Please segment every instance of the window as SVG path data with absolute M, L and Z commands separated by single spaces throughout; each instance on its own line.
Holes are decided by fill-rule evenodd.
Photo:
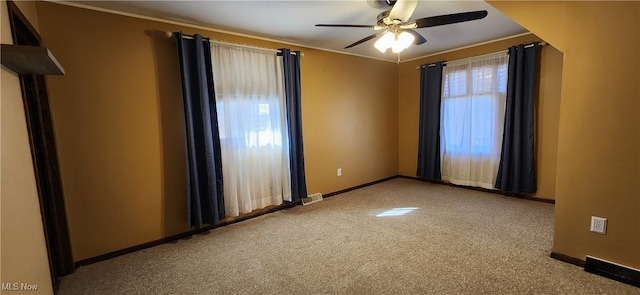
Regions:
M 441 140 L 442 178 L 456 184 L 478 186 L 489 188 L 493 188 L 498 167 L 502 142 L 505 107 L 508 57 L 506 53 L 492 55 L 452 62 L 448 62 L 443 71 L 442 105 L 441 112 Z
M 283 145 L 282 134 L 280 123 L 280 102 L 276 99 L 272 99 L 272 103 L 251 103 L 250 99 L 242 108 L 238 102 L 244 100 L 243 98 L 237 98 L 226 102 L 222 101 L 217 102 L 217 109 L 219 121 L 219 127 L 220 137 L 222 142 L 233 140 L 238 140 L 243 142 L 242 146 L 248 148 L 263 148 L 281 146 Z M 236 132 L 232 125 L 227 125 L 226 121 L 237 121 L 230 118 L 231 114 L 226 112 L 225 109 L 233 109 L 235 114 L 233 116 L 244 119 L 244 124 L 245 132 Z M 240 136 L 235 138 L 226 134 L 235 134 Z
M 235 216 L 272 205 L 278 205 L 291 198 L 289 162 L 289 151 L 284 109 L 283 74 L 281 59 L 275 52 L 223 44 L 212 43 L 212 61 L 218 123 L 221 145 L 222 164 L 224 179 L 224 191 L 225 211 L 228 216 Z

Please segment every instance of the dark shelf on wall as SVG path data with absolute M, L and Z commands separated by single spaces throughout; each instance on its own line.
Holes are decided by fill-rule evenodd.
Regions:
M 38 46 L 18 45 L 1 44 L 1 61 L 2 65 L 18 74 L 51 75 L 64 75 L 65 71 L 52 54 L 47 48 Z

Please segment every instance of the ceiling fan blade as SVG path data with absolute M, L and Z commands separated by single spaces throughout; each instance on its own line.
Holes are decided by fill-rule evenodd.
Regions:
M 418 2 L 415 0 L 397 0 L 389 14 L 388 19 L 392 21 L 397 19 L 402 22 L 406 22 L 410 18 L 414 11 L 416 7 Z
M 413 35 L 415 39 L 414 40 L 414 44 L 416 45 L 420 45 L 426 43 L 427 41 L 423 36 L 414 30 L 408 29 L 407 29 L 403 31 L 405 31 Z
M 374 28 L 374 25 L 361 25 L 343 24 L 317 24 L 314 26 L 319 27 L 345 27 L 362 28 Z
M 366 37 L 360 40 L 345 47 L 345 49 L 347 49 L 355 46 L 370 40 L 375 38 L 381 35 L 387 31 L 381 31 L 383 32 L 379 32 Z
M 450 24 L 464 22 L 474 20 L 481 19 L 487 16 L 488 13 L 485 9 L 480 11 L 475 11 L 436 16 L 423 18 L 415 20 L 416 28 L 432 27 L 437 26 Z

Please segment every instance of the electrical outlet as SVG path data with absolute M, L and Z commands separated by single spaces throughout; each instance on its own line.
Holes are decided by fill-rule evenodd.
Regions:
M 606 234 L 607 219 L 605 218 L 593 216 L 591 218 L 591 229 L 590 227 L 591 232 L 602 234 Z
M 342 171 L 341 168 L 338 168 L 337 171 L 337 176 L 341 176 L 342 175 Z

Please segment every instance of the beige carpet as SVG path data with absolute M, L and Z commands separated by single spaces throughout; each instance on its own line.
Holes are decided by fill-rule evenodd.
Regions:
M 299 206 L 213 230 L 210 234 L 162 245 L 80 268 L 62 280 L 59 294 L 378 294 L 640 294 L 640 289 L 585 272 L 581 268 L 549 258 L 552 243 L 554 207 L 550 204 L 405 179 L 396 179 L 332 197 L 308 206 Z M 406 214 L 393 216 L 388 210 L 395 208 L 416 208 L 393 211 Z

